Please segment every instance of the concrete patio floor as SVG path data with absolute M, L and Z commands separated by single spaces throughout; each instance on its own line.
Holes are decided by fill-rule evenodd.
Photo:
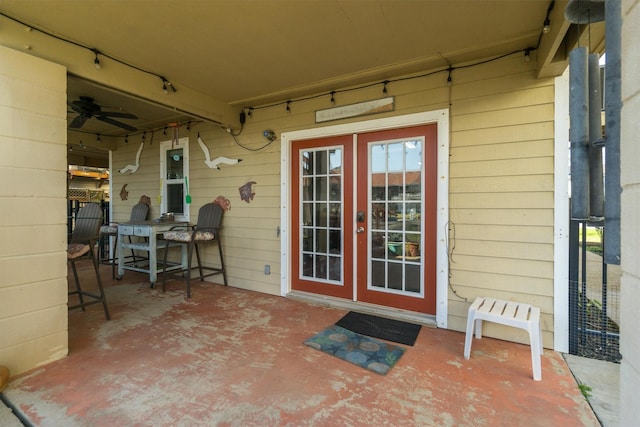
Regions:
M 487 338 L 474 341 L 470 361 L 463 358 L 464 333 L 423 327 L 414 346 L 405 346 L 406 352 L 387 376 L 379 375 L 303 345 L 303 341 L 339 320 L 347 311 L 203 282 L 194 282 L 192 298 L 186 301 L 182 282 L 170 281 L 167 292 L 149 288 L 146 276 L 128 271 L 123 281 L 111 281 L 109 267 L 102 267 L 112 321 L 106 321 L 100 304 L 69 313 L 69 356 L 11 379 L 4 393 L 6 399 L 29 423 L 39 426 L 192 426 L 196 425 L 243 426 L 414 426 L 597 426 L 601 425 L 581 392 L 562 354 L 546 349 L 542 359 L 542 381 L 532 381 L 529 346 Z M 93 284 L 88 274 L 82 283 Z

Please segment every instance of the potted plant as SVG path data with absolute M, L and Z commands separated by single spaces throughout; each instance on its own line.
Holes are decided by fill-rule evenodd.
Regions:
M 420 257 L 420 239 L 421 237 L 419 233 L 406 233 L 406 239 L 405 256 L 410 257 Z

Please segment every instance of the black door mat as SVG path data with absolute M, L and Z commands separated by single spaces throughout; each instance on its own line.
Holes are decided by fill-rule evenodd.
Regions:
M 414 345 L 422 325 L 365 314 L 351 311 L 336 323 L 336 325 L 354 332 L 376 338 L 412 346 Z

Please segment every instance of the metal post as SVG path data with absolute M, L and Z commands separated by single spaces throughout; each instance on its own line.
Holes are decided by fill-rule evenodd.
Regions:
M 600 71 L 599 58 L 597 54 L 590 54 L 588 59 L 589 95 L 589 175 L 590 217 L 597 219 L 601 219 L 604 215 L 604 190 L 603 177 L 602 136 L 601 113 L 602 109 L 600 93 Z
M 621 206 L 620 199 L 621 195 L 620 174 L 620 131 L 621 109 L 622 105 L 621 94 L 621 1 L 605 1 L 605 10 L 606 63 L 605 68 L 605 118 L 606 122 L 605 169 L 605 220 L 606 238 L 604 242 L 604 259 L 606 263 L 620 265 L 621 260 L 620 241 L 620 214 Z
M 578 326 L 578 263 L 579 255 L 578 251 L 579 245 L 579 234 L 578 221 L 570 219 L 569 224 L 569 297 L 569 353 L 574 355 L 578 354 L 578 342 L 577 338 Z
M 570 131 L 571 161 L 571 218 L 585 220 L 589 219 L 589 121 L 588 62 L 588 53 L 586 47 L 580 47 L 570 51 Z

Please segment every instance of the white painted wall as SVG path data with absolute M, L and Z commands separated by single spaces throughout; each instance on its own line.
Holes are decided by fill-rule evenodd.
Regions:
M 66 153 L 66 68 L 5 47 L 0 46 L 0 145 L 3 154 L 0 158 L 0 290 L 0 364 L 8 367 L 13 376 L 65 356 L 68 350 L 67 340 L 66 189 L 67 162 Z

